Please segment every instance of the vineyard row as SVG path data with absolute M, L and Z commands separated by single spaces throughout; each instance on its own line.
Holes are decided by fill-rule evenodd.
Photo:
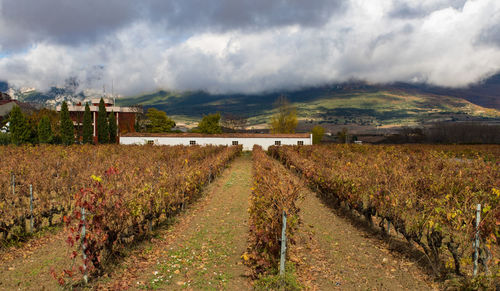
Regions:
M 496 251 L 499 236 L 500 208 L 500 168 L 498 162 L 479 157 L 457 158 L 435 148 L 422 146 L 416 147 L 327 145 L 308 147 L 271 147 L 268 153 L 305 177 L 309 184 L 329 202 L 345 206 L 365 216 L 368 222 L 372 223 L 372 217 L 377 217 L 383 229 L 387 221 L 410 242 L 415 243 L 423 250 L 437 274 L 450 269 L 459 274 L 464 274 L 466 266 L 471 266 L 472 242 L 476 232 L 474 220 L 477 203 L 483 206 L 480 228 L 481 243 L 479 261 L 486 273 L 491 273 L 491 265 L 497 272 Z

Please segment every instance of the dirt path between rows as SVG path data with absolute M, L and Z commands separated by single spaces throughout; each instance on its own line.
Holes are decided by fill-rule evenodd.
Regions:
M 346 217 L 341 217 L 328 207 L 310 190 L 304 189 L 304 198 L 299 204 L 301 211 L 302 224 L 300 228 L 297 249 L 297 255 L 300 262 L 297 273 L 305 288 L 311 290 L 432 290 L 437 288 L 430 278 L 413 262 L 400 254 L 389 251 L 388 245 L 355 226 Z
M 62 271 L 63 266 L 69 266 L 71 262 L 69 251 L 65 242 L 65 231 L 57 227 L 53 233 L 48 233 L 40 238 L 31 240 L 19 247 L 12 247 L 0 254 L 0 290 L 57 290 L 59 286 L 56 280 L 50 274 L 51 267 L 58 272 Z
M 241 255 L 246 251 L 248 235 L 248 213 L 252 168 L 251 157 L 250 153 L 244 153 L 242 157 L 237 157 L 219 178 L 205 189 L 204 196 L 178 217 L 178 221 L 167 230 L 163 231 L 155 238 L 127 257 L 120 268 L 106 278 L 101 278 L 98 282 L 93 284 L 92 288 L 113 290 L 120 289 L 127 289 L 131 290 L 142 289 L 174 290 L 178 289 L 197 290 L 203 289 L 210 290 L 252 290 L 247 267 L 242 264 Z

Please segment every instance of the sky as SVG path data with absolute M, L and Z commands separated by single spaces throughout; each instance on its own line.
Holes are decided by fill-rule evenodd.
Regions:
M 450 87 L 462 87 L 479 82 L 500 71 L 500 1 L 494 0 L 241 0 L 105 0 L 0 0 L 0 78 L 15 87 L 33 87 L 44 91 L 53 86 L 63 86 L 68 78 L 73 77 L 79 81 L 79 89 L 98 89 L 113 84 L 115 92 L 129 96 L 161 89 L 178 91 L 203 90 L 213 93 L 256 93 L 323 85 L 355 80 L 362 80 L 371 83 L 413 82 Z

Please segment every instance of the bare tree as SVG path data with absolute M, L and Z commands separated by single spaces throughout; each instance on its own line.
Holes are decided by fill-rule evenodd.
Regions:
M 247 118 L 244 117 L 240 115 L 236 115 L 231 113 L 226 113 L 222 116 L 221 125 L 224 127 L 236 131 L 245 129 L 248 122 Z

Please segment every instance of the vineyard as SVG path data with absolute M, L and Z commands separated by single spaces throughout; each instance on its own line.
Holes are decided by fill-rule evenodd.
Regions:
M 198 195 L 203 185 L 209 182 L 241 151 L 241 147 L 172 147 L 167 149 L 152 147 L 127 147 L 103 146 L 63 147 L 48 146 L 44 147 L 3 147 L 1 155 L 6 158 L 2 160 L 2 199 L 0 203 L 0 224 L 4 239 L 28 232 L 27 221 L 33 214 L 35 223 L 34 230 L 43 223 L 44 218 L 51 224 L 54 214 L 61 214 L 71 231 L 68 242 L 72 245 L 79 241 L 83 225 L 88 225 L 83 245 L 85 249 L 86 258 L 84 263 L 88 272 L 99 271 L 104 260 L 125 244 L 140 238 L 156 224 L 174 214 Z M 30 211 L 29 185 L 31 185 L 35 199 L 32 215 Z M 64 275 L 71 275 L 75 270 L 66 270 Z M 82 214 L 87 211 L 87 221 L 82 219 Z M 7 180 L 13 174 L 15 178 L 14 182 Z M 76 250 L 72 256 L 76 257 Z
M 272 267 L 276 268 L 278 262 L 280 257 L 280 240 L 282 228 L 282 213 L 285 212 L 288 218 L 288 222 L 286 230 L 289 243 L 294 243 L 293 235 L 298 227 L 299 219 L 298 214 L 299 210 L 296 203 L 300 195 L 301 184 L 295 180 L 291 173 L 287 171 L 265 154 L 261 147 L 254 145 L 253 152 L 253 162 L 254 184 L 249 213 L 250 217 L 250 244 L 248 257 L 253 264 L 258 274 Z
M 277 275 L 282 254 L 282 236 L 286 241 L 287 277 L 289 262 L 301 275 L 305 274 L 302 257 L 313 250 L 298 238 L 315 222 L 314 212 L 322 203 L 330 207 L 323 210 L 322 218 L 336 212 L 331 207 L 349 212 L 383 235 L 406 241 L 408 245 L 420 251 L 435 278 L 447 278 L 451 274 L 461 278 L 472 278 L 475 250 L 478 250 L 479 274 L 489 278 L 497 278 L 499 270 L 500 206 L 500 146 L 415 145 L 395 146 L 346 145 L 294 146 L 273 146 L 266 152 L 257 146 L 248 154 L 229 165 L 241 152 L 241 147 L 157 146 L 62 146 L 45 146 L 0 147 L 0 245 L 5 248 L 13 241 L 30 241 L 32 234 L 52 225 L 63 225 L 65 256 L 74 263 L 45 271 L 55 283 L 69 287 L 87 281 L 100 287 L 101 278 L 107 278 L 111 265 L 120 264 L 115 258 L 126 256 L 130 248 L 158 236 L 156 231 L 165 229 L 165 236 L 186 231 L 169 225 L 172 219 L 184 215 L 188 204 L 194 206 L 196 224 L 188 227 L 191 237 L 188 241 L 176 240 L 179 250 L 163 258 L 166 241 L 152 246 L 148 272 L 176 277 L 177 282 L 201 287 L 205 281 L 227 287 L 227 277 L 204 267 L 218 268 L 222 261 L 232 260 L 232 265 L 222 268 L 230 273 L 238 265 L 247 266 L 249 278 L 264 289 L 284 286 Z M 335 254 L 338 244 L 352 244 L 364 239 L 361 234 L 353 238 L 327 238 L 326 244 L 314 243 L 325 256 Z M 315 196 L 310 191 L 315 192 L 322 200 L 308 200 L 308 225 L 304 224 L 302 204 L 306 195 Z M 127 278 L 103 288 L 134 285 L 130 276 L 116 274 L 114 278 Z M 197 204 L 205 191 L 219 200 L 208 202 L 210 211 Z M 239 179 L 233 177 L 234 169 L 224 175 L 224 182 L 211 183 L 229 166 L 238 167 Z M 387 260 L 379 247 L 368 250 L 362 248 L 354 256 L 372 252 L 374 257 Z M 288 289 L 313 288 L 310 282 L 303 286 L 293 278 L 285 283 Z M 248 235 L 244 243 L 236 243 L 238 238 L 227 235 L 236 229 Z M 160 278 L 151 279 L 144 275 L 149 282 L 139 286 L 146 288 L 158 286 Z M 412 286 L 416 281 L 393 282 L 386 286 Z M 307 232 L 307 240 L 316 235 L 320 239 L 324 229 L 318 228 L 316 232 Z M 481 205 L 480 224 L 475 228 L 477 204 Z M 321 286 L 336 286 L 342 283 L 342 274 L 340 278 Z M 204 237 L 199 225 L 212 230 Z M 365 285 L 344 285 L 356 288 L 372 286 L 367 281 Z M 354 259 L 353 273 L 362 265 Z M 0 289 L 10 285 L 2 285 L 2 269 L 0 264 Z M 239 276 L 235 282 L 240 285 L 246 280 Z M 328 221 L 317 226 L 329 229 Z M 197 270 L 180 267 L 182 262 Z M 218 256 L 210 255 L 209 245 Z M 480 244 L 475 248 L 476 234 Z M 338 269 L 336 263 L 327 269 Z M 159 264 L 163 269 L 155 270 L 154 266 Z M 312 189 L 305 192 L 305 183 Z M 375 274 L 373 280 L 385 275 Z
M 456 274 L 471 273 L 473 242 L 475 235 L 474 220 L 476 216 L 476 204 L 482 204 L 480 234 L 479 263 L 487 274 L 498 272 L 498 260 L 497 249 L 500 214 L 500 168 L 498 147 L 463 147 L 411 146 L 407 147 L 387 146 L 356 146 L 332 145 L 330 146 L 298 147 L 272 147 L 269 153 L 306 178 L 312 188 L 319 192 L 325 200 L 338 206 L 342 205 L 364 216 L 368 222 L 373 223 L 373 217 L 377 218 L 380 227 L 386 229 L 391 226 L 409 242 L 414 243 L 424 251 L 437 276 L 451 268 Z M 489 155 L 486 160 L 484 154 Z

